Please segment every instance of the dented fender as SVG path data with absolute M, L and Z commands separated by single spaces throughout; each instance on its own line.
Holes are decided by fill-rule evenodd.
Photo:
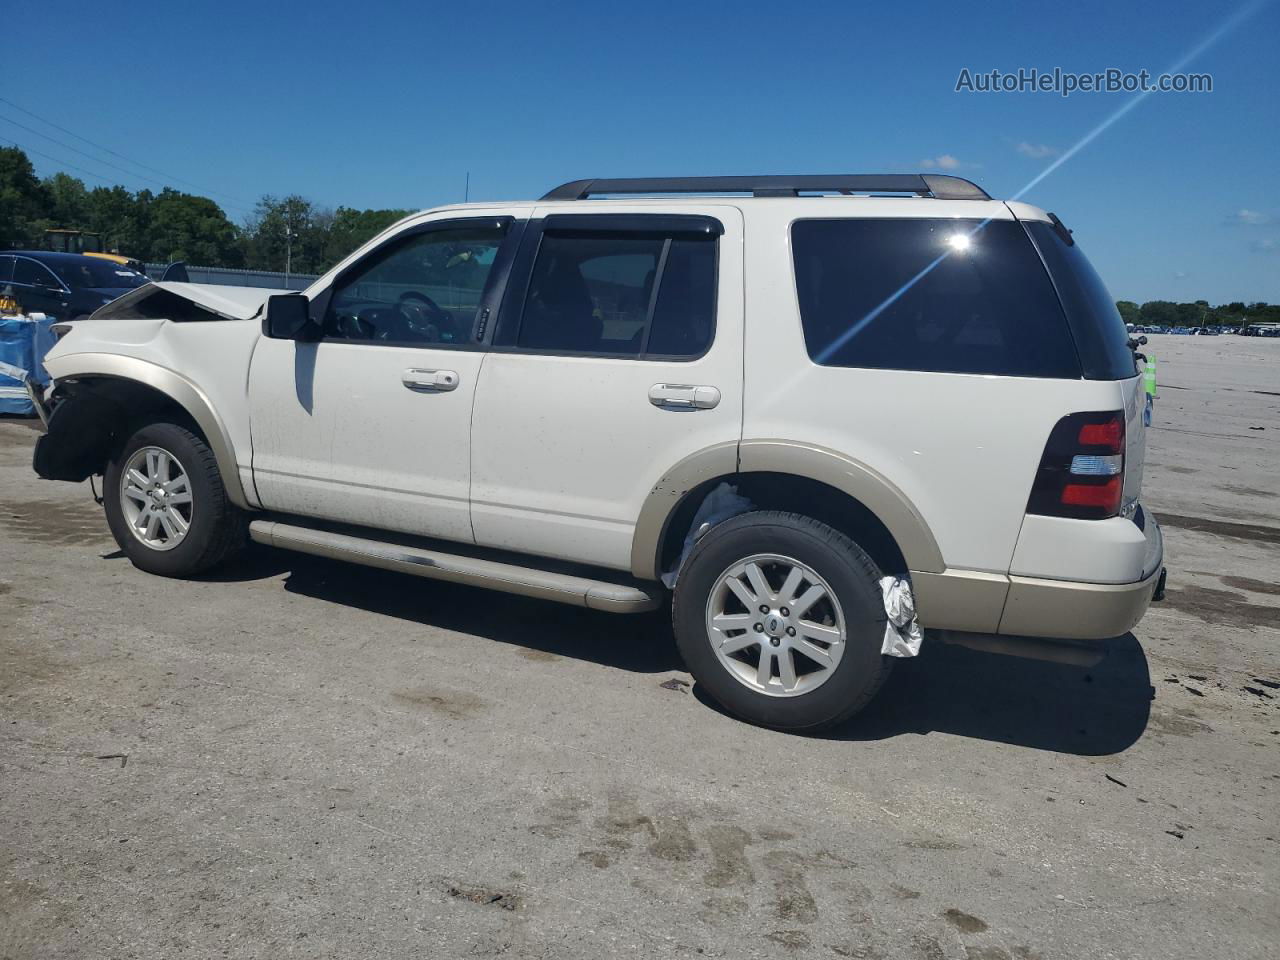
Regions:
M 183 375 L 154 363 L 134 357 L 96 353 L 62 355 L 45 361 L 53 380 L 107 378 L 137 383 L 163 394 L 184 410 L 199 427 L 215 457 L 224 486 L 231 501 L 242 508 L 251 507 L 241 482 L 232 439 L 225 423 L 204 390 Z M 53 409 L 48 433 L 38 440 L 35 463 L 37 473 L 50 479 L 83 479 L 96 469 L 79 476 L 88 461 L 100 453 L 95 444 L 85 442 L 86 432 L 106 443 L 111 440 L 114 411 L 102 403 L 95 403 L 91 393 L 69 399 Z

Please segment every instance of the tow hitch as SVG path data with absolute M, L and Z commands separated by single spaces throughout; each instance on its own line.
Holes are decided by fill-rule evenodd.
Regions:
M 1154 591 L 1152 597 L 1152 602 L 1159 602 L 1165 600 L 1165 591 L 1167 575 L 1167 568 L 1162 568 Z

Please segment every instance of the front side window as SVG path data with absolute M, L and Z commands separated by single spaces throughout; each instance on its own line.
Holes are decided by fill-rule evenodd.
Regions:
M 51 272 L 38 262 L 26 258 L 19 257 L 15 259 L 14 282 L 30 286 L 62 289 Z
M 716 243 L 714 236 L 690 236 L 644 233 L 547 230 L 543 235 L 532 270 L 515 346 L 532 351 L 627 357 L 695 358 L 705 352 L 712 339 L 715 309 Z
M 798 299 L 807 351 L 816 364 L 831 366 L 1032 377 L 1080 378 L 1080 365 L 1060 303 L 1038 254 L 1018 222 L 944 219 L 844 219 L 797 221 L 791 230 Z
M 447 228 L 415 234 L 397 241 L 335 285 L 323 322 L 324 337 L 338 340 L 450 346 L 469 343 L 477 310 L 506 229 L 488 225 Z

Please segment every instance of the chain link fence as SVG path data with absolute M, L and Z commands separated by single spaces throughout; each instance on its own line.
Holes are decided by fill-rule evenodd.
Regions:
M 318 275 L 295 273 L 286 274 L 277 272 L 186 265 L 189 282 L 198 283 L 294 290 L 303 291 L 317 279 Z M 154 280 L 160 279 L 168 264 L 160 263 L 145 263 L 145 271 L 148 277 Z

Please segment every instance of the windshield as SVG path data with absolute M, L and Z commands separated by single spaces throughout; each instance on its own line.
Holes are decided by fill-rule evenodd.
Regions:
M 74 260 L 47 263 L 71 289 L 100 288 L 131 289 L 149 282 L 147 277 L 128 267 L 108 260 L 84 257 Z

